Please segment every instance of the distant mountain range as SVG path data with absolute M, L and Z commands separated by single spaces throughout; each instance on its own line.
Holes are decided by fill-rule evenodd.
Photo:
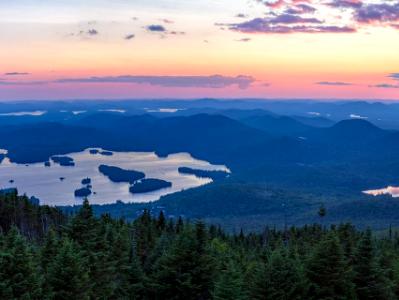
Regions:
M 86 106 L 75 104 L 76 109 L 84 109 L 89 112 L 78 114 L 70 114 L 50 112 L 54 104 L 47 104 L 49 112 L 40 116 L 0 116 L 0 147 L 9 150 L 8 156 L 12 161 L 20 163 L 45 162 L 52 156 L 78 151 L 91 147 L 99 147 L 114 151 L 154 151 L 161 156 L 179 152 L 188 152 L 197 158 L 227 165 L 232 171 L 231 176 L 204 187 L 169 195 L 157 202 L 156 206 L 164 207 L 169 214 L 183 214 L 189 217 L 203 217 L 235 226 L 256 226 L 281 222 L 283 216 L 293 223 L 308 223 L 310 219 L 317 221 L 317 207 L 324 203 L 329 213 L 326 219 L 332 222 L 350 221 L 362 226 L 369 224 L 375 227 L 381 227 L 391 223 L 399 225 L 399 203 L 389 197 L 374 197 L 361 194 L 364 189 L 380 188 L 390 185 L 399 185 L 399 131 L 392 129 L 383 129 L 368 120 L 379 112 L 387 113 L 381 119 L 388 119 L 399 112 L 399 106 L 379 103 L 371 104 L 362 102 L 348 103 L 313 103 L 303 102 L 294 104 L 271 102 L 244 101 L 240 102 L 227 101 L 227 108 L 221 105 L 222 101 L 206 100 L 189 102 L 161 102 L 164 107 L 171 103 L 188 106 L 184 110 L 167 113 L 139 113 L 138 102 L 131 104 L 135 112 L 131 112 L 125 102 L 106 103 L 107 107 L 124 108 L 127 112 L 97 112 L 105 104 L 100 102 Z M 126 217 L 132 217 L 140 210 L 153 204 L 131 204 L 123 209 Z M 108 210 L 117 215 L 116 204 L 96 208 L 100 211 Z M 336 120 L 332 117 L 335 113 L 349 116 L 343 120 Z M 284 108 L 288 109 L 286 116 L 277 113 Z M 373 212 L 365 211 L 364 207 L 373 207 Z M 327 108 L 331 113 L 331 117 L 326 117 Z M 148 106 L 154 107 L 154 103 L 149 101 Z M 300 113 L 308 110 L 314 114 Z M 18 109 L 29 109 L 24 106 Z M 244 109 L 239 108 L 244 103 Z M 349 111 L 354 111 L 351 117 Z
M 290 116 L 306 124 L 313 126 L 328 126 L 335 122 L 351 118 L 366 119 L 384 129 L 399 129 L 399 103 L 391 102 L 341 101 L 317 101 L 310 99 L 306 100 L 274 99 L 246 99 L 222 100 L 214 99 L 180 100 L 165 99 L 163 100 L 115 100 L 111 101 L 99 100 L 59 101 L 41 101 L 7 102 L 0 103 L 0 124 L 12 122 L 59 121 L 81 117 L 88 114 L 94 114 L 100 111 L 112 111 L 117 114 L 138 115 L 145 113 L 150 113 L 155 116 L 162 117 L 173 115 L 179 116 L 184 115 L 191 115 L 204 113 L 209 114 L 222 114 L 234 119 L 238 119 L 258 115 L 272 114 Z M 28 111 L 47 112 L 41 116 L 20 118 L 8 114 L 18 112 L 30 112 Z

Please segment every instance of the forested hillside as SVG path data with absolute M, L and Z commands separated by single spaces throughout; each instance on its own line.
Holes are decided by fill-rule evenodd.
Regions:
M 187 221 L 180 218 L 167 220 L 161 212 L 157 217 L 151 216 L 147 210 L 136 220 L 130 223 L 104 215 L 98 218 L 94 216 L 91 206 L 86 200 L 79 212 L 72 216 L 63 216 L 55 209 L 49 214 L 49 208 L 30 204 L 27 198 L 11 194 L 0 196 L 0 217 L 1 223 L 0 246 L 0 299 L 242 299 L 397 299 L 399 295 L 399 236 L 389 231 L 384 238 L 375 238 L 370 231 L 358 231 L 348 223 L 327 228 L 322 223 L 296 228 L 288 228 L 281 230 L 266 228 L 259 234 L 249 233 L 227 234 L 219 226 L 207 225 L 200 221 Z M 42 227 L 43 219 L 47 219 L 48 226 Z M 324 213 L 322 208 L 319 213 L 321 220 Z
M 147 114 L 142 115 L 100 112 L 96 111 L 63 119 L 49 119 L 51 115 L 44 117 L 47 122 L 39 121 L 32 123 L 10 123 L 0 127 L 0 147 L 8 150 L 6 156 L 12 163 L 29 164 L 33 162 L 45 162 L 55 155 L 64 155 L 91 147 L 99 147 L 117 152 L 123 151 L 156 152 L 160 157 L 179 152 L 189 152 L 194 158 L 225 165 L 233 172 L 226 178 L 217 178 L 216 182 L 209 185 L 164 196 L 157 203 L 145 205 L 132 203 L 112 203 L 94 208 L 96 212 L 106 212 L 115 217 L 123 216 L 132 219 L 145 208 L 160 207 L 169 215 L 183 215 L 190 218 L 200 218 L 222 223 L 236 229 L 242 227 L 258 230 L 265 225 L 270 224 L 282 227 L 282 215 L 286 215 L 289 224 L 301 225 L 314 221 L 318 206 L 323 202 L 329 211 L 325 224 L 350 221 L 357 226 L 379 229 L 385 228 L 391 224 L 399 226 L 399 202 L 387 195 L 376 197 L 362 194 L 362 191 L 398 185 L 399 167 L 399 132 L 380 128 L 363 119 L 342 120 L 334 124 L 309 125 L 313 122 L 323 122 L 319 118 L 280 116 L 261 109 L 239 110 L 241 109 L 197 109 L 180 111 L 171 115 Z M 0 153 L 0 160 L 5 156 Z

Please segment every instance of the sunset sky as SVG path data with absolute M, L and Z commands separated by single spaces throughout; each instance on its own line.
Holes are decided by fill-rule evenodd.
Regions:
M 258 98 L 391 99 L 399 99 L 399 1 L 325 0 L 318 1 L 284 0 L 270 1 L 254 0 L 45 0 L 14 0 L 0 2 L 0 100 L 57 99 L 164 98 L 196 98 L 207 97 L 230 98 L 250 97 Z

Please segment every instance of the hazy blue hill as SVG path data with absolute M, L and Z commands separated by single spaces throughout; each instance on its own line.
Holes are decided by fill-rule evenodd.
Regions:
M 357 119 L 340 121 L 332 127 L 313 130 L 307 133 L 308 142 L 317 145 L 322 148 L 325 154 L 325 160 L 332 161 L 336 160 L 338 162 L 357 160 L 383 160 L 392 156 L 392 149 L 384 146 L 385 142 L 382 141 L 394 132 L 381 129 L 366 120 Z
M 264 131 L 272 135 L 291 136 L 297 136 L 307 132 L 312 129 L 312 127 L 304 124 L 292 118 L 285 116 L 276 116 L 264 115 L 262 116 L 254 116 L 246 118 L 241 121 L 245 124 L 250 126 Z
M 66 124 L 73 124 L 81 126 L 91 127 L 105 129 L 109 129 L 113 130 L 115 129 L 124 130 L 128 129 L 135 130 L 137 126 L 144 125 L 158 119 L 148 114 L 144 114 L 131 116 L 127 116 L 123 114 L 117 113 L 113 113 L 104 112 L 100 113 L 90 114 L 86 116 L 82 115 L 81 118 L 72 120 Z
M 330 127 L 334 125 L 335 123 L 334 121 L 324 117 L 314 117 L 296 116 L 289 116 L 292 118 L 306 125 L 316 127 Z
M 86 148 L 94 145 L 96 141 L 101 141 L 103 134 L 96 129 L 81 127 L 63 125 L 58 123 L 39 123 L 37 124 L 32 124 L 9 126 L 4 126 L 0 128 L 0 147 L 9 150 L 8 157 L 15 162 L 22 163 L 43 162 L 48 160 L 50 156 L 58 154 L 66 154 L 77 150 Z
M 330 128 L 323 131 L 323 135 L 324 134 L 329 138 L 341 139 L 346 140 L 357 140 L 361 139 L 366 140 L 372 139 L 381 138 L 387 134 L 387 132 L 381 129 L 369 122 L 365 120 L 357 119 L 352 120 L 344 120 L 339 122 Z
M 239 121 L 243 119 L 251 117 L 268 116 L 276 116 L 275 114 L 269 111 L 261 109 L 208 109 L 208 112 L 204 112 L 210 114 L 222 115 L 232 119 L 239 120 Z
M 10 150 L 10 157 L 12 161 L 24 163 L 42 161 L 47 161 L 50 156 L 82 150 L 89 147 L 100 147 L 114 151 L 155 151 L 162 156 L 178 152 L 189 152 L 195 157 L 225 164 L 233 168 L 246 168 L 252 165 L 259 165 L 265 162 L 300 162 L 298 163 L 329 161 L 338 159 L 340 162 L 358 157 L 360 159 L 375 159 L 376 149 L 380 150 L 379 157 L 384 160 L 384 155 L 393 155 L 389 148 L 377 144 L 364 148 L 363 144 L 381 140 L 393 133 L 378 128 L 365 120 L 353 120 L 343 121 L 329 128 L 317 128 L 305 125 L 287 117 L 276 118 L 267 116 L 257 117 L 262 121 L 267 120 L 268 128 L 274 135 L 249 126 L 239 121 L 224 116 L 203 114 L 182 117 L 155 118 L 149 115 L 133 116 L 121 116 L 105 114 L 94 114 L 75 122 L 63 124 L 55 123 L 24 124 L 0 127 L 0 147 Z M 294 137 L 275 137 L 291 132 Z M 304 139 L 297 139 L 300 130 Z
M 163 155 L 178 152 L 189 152 L 201 158 L 223 162 L 225 156 L 229 159 L 231 153 L 237 148 L 254 144 L 269 138 L 267 134 L 236 121 L 223 116 L 202 114 L 188 117 L 174 117 L 159 119 L 148 116 L 136 116 L 124 117 L 104 115 L 93 115 L 79 123 L 74 125 L 53 123 L 24 124 L 12 126 L 5 126 L 0 129 L 0 147 L 10 150 L 10 157 L 12 161 L 23 163 L 42 161 L 47 161 L 50 156 L 58 154 L 64 154 L 75 151 L 79 151 L 89 147 L 102 147 L 110 150 L 143 151 L 155 151 Z
M 270 139 L 269 135 L 259 130 L 251 128 L 239 122 L 226 117 L 225 116 L 201 114 L 192 116 L 182 117 L 172 117 L 159 119 L 126 129 L 124 136 L 125 143 L 119 145 L 118 149 L 125 150 L 129 148 L 145 151 L 155 151 L 162 156 L 178 152 L 189 152 L 195 157 L 208 160 L 212 162 L 227 163 L 233 163 L 236 153 L 243 156 L 239 159 L 244 159 L 250 153 L 246 152 L 237 153 L 238 149 L 244 148 L 264 141 Z M 113 124 L 108 130 L 118 134 L 119 124 Z

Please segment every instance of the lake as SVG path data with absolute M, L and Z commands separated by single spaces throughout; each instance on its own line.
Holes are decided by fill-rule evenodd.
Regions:
M 113 203 L 118 200 L 125 202 L 148 202 L 158 200 L 161 196 L 210 183 L 213 180 L 206 178 L 199 178 L 193 175 L 180 174 L 177 169 L 183 166 L 196 169 L 229 171 L 225 165 L 213 165 L 208 162 L 196 159 L 187 153 L 172 154 L 164 158 L 158 157 L 155 153 L 147 152 L 115 152 L 110 156 L 98 154 L 90 154 L 89 149 L 81 152 L 65 154 L 74 160 L 76 166 L 61 166 L 52 162 L 50 167 L 46 167 L 43 162 L 28 165 L 11 163 L 6 157 L 0 165 L 0 188 L 16 187 L 21 195 L 25 193 L 29 196 L 34 196 L 40 199 L 40 204 L 59 205 L 72 205 L 81 203 L 83 199 L 74 197 L 74 191 L 82 187 L 81 180 L 87 177 L 91 178 L 91 182 L 93 194 L 88 197 L 92 204 L 102 204 Z M 153 178 L 166 180 L 172 182 L 172 187 L 144 194 L 130 194 L 128 183 L 116 183 L 112 182 L 98 171 L 98 167 L 102 164 L 144 172 L 147 178 Z M 65 180 L 60 180 L 61 176 Z
M 389 186 L 388 187 L 380 189 L 371 190 L 363 191 L 363 193 L 374 196 L 385 195 L 390 195 L 393 197 L 399 197 L 399 187 Z

